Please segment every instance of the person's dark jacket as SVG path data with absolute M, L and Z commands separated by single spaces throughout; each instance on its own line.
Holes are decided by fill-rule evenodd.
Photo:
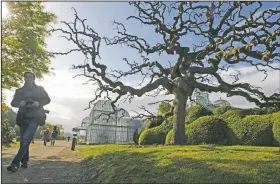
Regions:
M 45 124 L 46 115 L 43 106 L 49 104 L 51 100 L 50 99 L 47 93 L 42 86 L 38 86 L 35 84 L 33 84 L 31 89 L 25 86 L 21 87 L 23 88 L 16 89 L 15 94 L 11 103 L 11 106 L 19 108 L 17 115 L 17 124 L 20 125 L 22 120 L 22 115 L 26 118 L 30 118 L 31 119 L 39 125 L 41 125 L 41 126 Z M 27 101 L 25 100 L 30 100 L 39 102 L 39 107 L 29 108 L 24 107 L 20 107 L 20 102 L 23 101 Z

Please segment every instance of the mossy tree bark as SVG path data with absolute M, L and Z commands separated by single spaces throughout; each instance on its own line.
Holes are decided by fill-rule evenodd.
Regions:
M 174 106 L 174 112 L 173 127 L 174 133 L 171 142 L 173 144 L 185 144 L 185 123 L 186 109 L 187 95 L 184 93 L 178 88 L 177 87 L 174 91 L 174 96 L 175 96 L 173 104 Z

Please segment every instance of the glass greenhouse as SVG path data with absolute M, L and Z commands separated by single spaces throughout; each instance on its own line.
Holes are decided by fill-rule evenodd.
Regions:
M 86 141 L 90 144 L 119 144 L 133 142 L 133 135 L 136 129 L 142 125 L 143 121 L 139 119 L 132 119 L 129 114 L 126 110 L 119 110 L 108 118 L 108 114 L 113 112 L 113 108 L 111 106 L 110 101 L 101 100 L 96 102 L 93 107 L 90 113 L 88 124 L 86 127 Z
M 221 98 L 220 99 L 212 103 L 216 106 L 230 106 L 230 103 L 228 101 L 224 100 Z
M 220 99 L 212 103 L 209 98 L 209 96 L 208 92 L 202 92 L 198 89 L 195 89 L 192 96 L 193 102 L 188 101 L 187 103 L 187 107 L 189 107 L 198 104 L 204 107 L 209 110 L 213 109 L 213 108 L 226 105 L 226 106 L 230 106 L 231 104 L 227 101 L 220 98 Z

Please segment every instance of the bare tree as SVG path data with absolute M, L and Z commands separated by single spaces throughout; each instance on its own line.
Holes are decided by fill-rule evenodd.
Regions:
M 245 63 L 256 68 L 260 72 L 267 74 L 267 69 L 279 70 L 279 58 L 280 12 L 279 6 L 272 9 L 262 10 L 263 2 L 233 2 L 130 2 L 128 3 L 138 11 L 137 16 L 130 16 L 126 18 L 155 28 L 155 32 L 161 35 L 163 41 L 153 46 L 149 44 L 147 40 L 135 35 L 129 34 L 123 23 L 114 21 L 118 35 L 112 38 L 102 37 L 90 27 L 85 25 L 85 20 L 80 19 L 75 10 L 75 19 L 73 23 L 62 22 L 70 29 L 52 29 L 62 32 L 65 38 L 78 47 L 67 52 L 54 54 L 68 54 L 74 51 L 82 52 L 90 62 L 73 67 L 84 70 L 83 75 L 100 86 L 95 93 L 96 97 L 90 104 L 99 98 L 104 92 L 110 100 L 109 93 L 114 93 L 118 96 L 112 101 L 112 108 L 116 110 L 115 103 L 124 97 L 130 100 L 135 96 L 140 97 L 150 92 L 155 92 L 155 96 L 166 90 L 168 94 L 173 94 L 174 98 L 171 110 L 165 117 L 173 115 L 174 119 L 174 136 L 172 140 L 174 144 L 184 144 L 185 136 L 185 125 L 186 103 L 196 87 L 201 91 L 225 93 L 229 96 L 241 96 L 261 107 L 279 107 L 280 103 L 279 93 L 267 96 L 258 88 L 252 86 L 248 83 L 238 82 L 241 73 L 232 76 L 235 82 L 227 82 L 220 73 L 233 66 L 240 66 Z M 124 57 L 124 61 L 131 67 L 129 71 L 108 70 L 107 66 L 98 62 L 100 59 L 99 50 L 101 42 L 107 45 L 125 45 L 138 51 L 144 61 L 138 62 L 130 62 Z M 119 79 L 139 73 L 145 79 L 150 79 L 146 84 L 136 88 L 126 85 Z M 157 53 L 167 53 L 176 57 L 175 64 L 166 67 L 162 65 L 161 61 L 150 61 L 148 56 Z M 197 37 L 203 38 L 203 42 L 191 46 L 183 43 L 182 39 L 189 34 L 193 35 L 193 40 Z M 78 30 L 77 23 L 83 26 Z

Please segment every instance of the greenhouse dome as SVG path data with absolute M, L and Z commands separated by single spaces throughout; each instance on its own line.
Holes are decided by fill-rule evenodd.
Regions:
M 215 101 L 213 104 L 218 107 L 221 106 L 230 106 L 231 105 L 228 101 L 224 100 L 221 98 L 220 99 Z
M 117 109 L 115 113 L 114 112 L 110 101 L 100 100 L 94 104 L 89 117 L 89 121 L 86 132 L 86 141 L 90 144 L 119 144 L 124 143 L 133 142 L 133 134 L 136 129 L 143 124 L 143 121 L 139 119 L 135 119 L 131 118 L 129 114 L 126 110 L 122 109 Z

